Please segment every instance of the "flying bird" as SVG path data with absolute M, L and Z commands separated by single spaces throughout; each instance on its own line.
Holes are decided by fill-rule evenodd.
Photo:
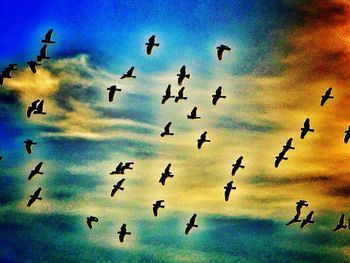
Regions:
M 310 128 L 310 120 L 311 119 L 307 118 L 304 123 L 304 127 L 302 128 L 301 129 L 301 134 L 300 138 L 303 139 L 304 139 L 307 133 L 310 132 L 314 132 L 314 129 Z
M 290 149 L 295 150 L 295 146 L 294 148 L 292 145 L 293 138 L 289 138 L 286 143 L 287 144 L 283 146 L 283 148 L 286 152 L 287 151 Z
M 348 226 L 344 224 L 344 220 L 345 222 L 344 218 L 345 216 L 343 213 L 340 218 L 339 222 L 335 228 L 334 227 L 333 231 L 337 231 L 341 229 L 346 229 L 347 227 Z
M 32 169 L 29 175 L 28 180 L 29 180 L 37 174 L 41 174 L 41 175 L 45 173 L 41 172 L 40 171 L 40 170 L 43 164 L 43 162 L 39 162 L 34 169 L 33 171 Z
M 113 185 L 113 188 L 111 192 L 111 197 L 113 197 L 118 190 L 123 191 L 124 189 L 125 188 L 121 187 L 123 183 L 125 180 L 124 178 L 122 179 L 119 181 L 118 181 L 116 185 Z
M 42 43 L 47 44 L 53 44 L 57 42 L 51 40 L 53 32 L 53 29 L 49 29 L 49 30 L 45 35 L 45 36 L 44 40 L 41 40 Z
M 121 227 L 119 232 L 118 230 L 119 237 L 119 241 L 122 242 L 124 242 L 124 239 L 125 235 L 131 235 L 131 232 L 127 232 L 126 226 L 125 222 Z
M 30 195 L 30 198 L 27 204 L 27 207 L 29 207 L 37 200 L 42 200 L 42 197 L 39 197 L 41 191 L 41 187 L 39 187 L 34 193 L 33 195 Z
M 94 216 L 90 216 L 86 218 L 86 221 L 89 228 L 92 229 L 92 222 L 98 222 L 98 218 Z
M 275 168 L 278 168 L 279 165 L 282 160 L 288 160 L 287 156 L 286 158 L 285 156 L 286 150 L 282 150 L 282 152 L 280 152 L 278 156 L 274 157 L 276 158 L 275 163 Z
M 38 100 L 33 101 L 29 107 L 28 106 L 27 113 L 27 118 L 30 118 L 31 115 L 36 108 L 37 110 L 37 105 L 40 100 L 41 99 L 36 99 Z
M 47 56 L 47 44 L 45 44 L 45 46 L 44 44 L 40 50 L 40 54 L 37 57 L 37 61 L 40 62 L 44 59 L 49 59 L 51 58 Z
M 161 103 L 164 104 L 169 98 L 173 98 L 176 96 L 171 96 L 171 85 L 169 84 L 166 89 L 165 93 L 166 94 L 162 96 L 162 100 Z
M 203 144 L 203 143 L 208 142 L 209 142 L 211 141 L 206 139 L 207 133 L 207 131 L 206 131 L 202 133 L 200 137 L 197 141 L 197 148 L 200 149 L 201 149 L 201 148 Z
M 197 116 L 197 107 L 194 107 L 191 112 L 189 116 L 188 114 L 187 117 L 189 119 L 199 119 L 202 117 Z
M 137 77 L 132 75 L 135 68 L 133 65 L 127 72 L 125 75 L 124 73 L 120 79 L 129 78 L 135 78 Z
M 330 88 L 332 87 L 328 88 L 324 95 L 321 96 L 321 104 L 319 105 L 324 106 L 328 99 L 333 99 L 334 97 L 335 96 L 331 96 L 332 88 Z
M 243 156 L 240 156 L 236 161 L 236 163 L 231 166 L 233 166 L 232 170 L 231 175 L 234 176 L 239 168 L 245 169 L 244 168 L 246 167 L 242 165 Z
M 147 45 L 146 52 L 149 55 L 151 55 L 153 47 L 155 46 L 159 47 L 160 45 L 159 43 L 155 43 L 155 37 L 157 36 L 153 35 L 149 38 L 148 43 L 145 43 L 146 47 Z
M 124 169 L 125 171 L 123 164 L 123 162 L 120 162 L 117 166 L 115 170 L 110 173 L 111 175 L 116 174 L 124 174 Z
M 222 95 L 222 88 L 220 85 L 217 89 L 215 94 L 213 95 L 212 96 L 213 100 L 212 98 L 212 104 L 215 105 L 216 105 L 218 100 L 221 98 L 226 98 L 226 96 L 222 96 L 221 93 Z
M 223 52 L 225 51 L 229 51 L 232 49 L 227 46 L 222 44 L 220 46 L 216 47 L 217 51 L 217 56 L 219 61 L 221 61 L 223 57 Z
M 165 185 L 165 182 L 168 177 L 174 177 L 174 174 L 170 171 L 171 163 L 169 163 L 166 167 L 163 173 L 161 173 L 161 178 L 160 176 L 159 183 L 162 183 L 160 184 Z
M 106 89 L 109 90 L 109 96 L 108 94 L 109 98 L 109 102 L 112 102 L 116 91 L 123 91 L 115 86 L 117 85 L 113 85 L 108 88 Z
M 186 74 L 186 67 L 187 66 L 183 65 L 180 70 L 180 74 L 177 74 L 178 78 L 178 85 L 181 86 L 183 81 L 185 78 L 190 79 L 190 74 Z
M 312 220 L 312 217 L 314 213 L 312 210 L 307 216 L 306 219 L 303 220 L 300 227 L 303 228 L 306 224 L 310 223 L 314 224 L 315 222 L 316 221 Z
M 41 114 L 45 115 L 46 113 L 47 112 L 43 112 L 43 108 L 44 100 L 41 100 L 37 106 L 37 107 L 33 112 L 33 114 Z
M 159 201 L 155 201 L 157 202 L 153 204 L 153 213 L 156 218 L 158 215 L 158 209 L 161 208 L 165 208 L 165 206 L 161 204 L 165 201 L 163 200 L 157 200 Z
M 28 154 L 31 154 L 32 152 L 32 145 L 36 145 L 38 143 L 31 141 L 33 140 L 26 139 L 28 140 L 24 141 L 25 145 L 25 148 Z
M 160 136 L 163 137 L 166 135 L 172 135 L 170 136 L 174 135 L 174 133 L 170 133 L 170 127 L 172 123 L 173 122 L 168 122 L 164 128 L 164 132 L 161 133 Z
M 229 197 L 231 190 L 236 190 L 236 188 L 237 187 L 233 186 L 233 181 L 228 182 L 227 185 L 223 188 L 225 189 L 224 193 L 225 201 L 228 201 L 229 199 Z
M 198 228 L 197 227 L 199 226 L 195 224 L 196 216 L 198 215 L 194 214 L 193 215 L 191 218 L 189 223 L 187 223 L 187 226 L 185 230 L 185 234 L 188 235 L 190 230 L 194 227 Z
M 181 100 L 187 100 L 188 97 L 184 97 L 184 91 L 185 87 L 182 87 L 178 93 L 178 96 L 175 97 L 175 102 L 176 104 L 179 100 L 183 99 Z
M 345 132 L 344 142 L 347 143 L 348 143 L 348 142 L 350 138 L 350 124 L 348 128 Z
M 36 73 L 37 72 L 36 67 L 36 66 L 40 66 L 42 64 L 35 61 L 30 61 L 26 63 L 29 65 L 29 66 L 32 72 L 32 73 Z

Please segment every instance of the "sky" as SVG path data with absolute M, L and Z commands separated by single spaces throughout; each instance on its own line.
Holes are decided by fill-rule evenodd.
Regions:
M 344 0 L 276 1 L 86 1 L 8 1 L 2 4 L 2 37 L 0 41 L 0 67 L 4 68 L 11 63 L 17 63 L 18 67 L 0 88 L 0 154 L 3 158 L 0 162 L 0 258 L 1 262 L 285 262 L 346 262 L 350 256 L 349 229 L 332 232 L 342 214 L 350 218 L 349 144 L 344 143 L 344 135 L 350 124 L 349 84 L 350 42 L 347 36 L 350 29 L 350 3 Z M 49 60 L 44 60 L 34 75 L 26 63 L 36 58 L 42 46 L 41 40 L 50 28 L 54 29 L 53 38 L 56 43 L 48 46 Z M 301 220 L 313 210 L 315 223 L 300 229 L 300 224 L 285 225 L 295 216 L 295 202 L 306 199 L 309 206 L 302 209 Z M 174 94 L 183 86 L 188 99 L 176 103 L 172 99 L 161 105 L 162 97 L 169 83 Z M 36 99 L 43 99 L 46 115 L 26 116 L 27 107 Z M 275 158 L 290 137 L 296 149 L 287 151 L 288 159 L 275 168 Z M 123 175 L 111 175 L 118 162 L 134 162 L 134 168 Z M 316 130 L 300 140 L 300 131 L 306 118 L 310 118 L 311 126 Z M 161 185 L 158 180 L 169 162 L 174 176 Z M 154 48 L 150 56 L 146 54 L 145 44 L 153 34 L 160 46 Z M 193 228 L 188 236 L 184 233 L 186 225 L 193 214 L 197 214 L 198 228 Z M 177 83 L 177 75 L 184 64 L 190 77 L 180 87 Z M 237 189 L 231 192 L 229 202 L 224 201 L 224 186 L 232 179 Z M 27 207 L 28 198 L 39 186 L 43 199 Z M 117 233 L 124 222 L 131 234 L 120 244 Z M 152 215 L 152 203 L 164 199 L 165 208 L 160 210 L 157 218 Z M 241 155 L 245 167 L 231 177 L 232 165 Z M 335 97 L 320 107 L 321 96 L 330 86 Z M 28 180 L 29 172 L 41 161 L 43 174 Z M 110 196 L 113 185 L 123 178 L 125 190 Z M 115 94 L 114 102 L 109 102 L 107 88 L 113 85 L 123 90 Z M 210 141 L 198 150 L 196 141 L 205 130 Z M 225 98 L 212 105 L 212 96 L 220 85 Z M 216 56 L 216 47 L 222 44 L 229 46 L 220 62 Z M 135 67 L 136 79 L 119 79 L 131 66 Z M 30 155 L 25 151 L 24 142 L 27 138 L 37 142 Z M 195 105 L 201 120 L 190 120 L 186 118 Z M 100 219 L 90 230 L 85 221 L 89 215 Z M 159 136 L 170 120 L 173 136 Z

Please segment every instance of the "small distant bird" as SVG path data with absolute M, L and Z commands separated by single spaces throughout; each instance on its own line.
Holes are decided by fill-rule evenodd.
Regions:
M 90 216 L 86 218 L 86 221 L 89 228 L 92 229 L 92 222 L 98 222 L 98 218 L 94 216 Z
M 187 226 L 185 230 L 185 234 L 188 235 L 189 231 L 194 227 L 198 228 L 197 227 L 199 226 L 195 224 L 196 216 L 198 215 L 194 214 L 193 215 L 191 218 L 189 223 L 187 223 Z
M 17 64 L 9 64 L 8 67 L 7 66 L 3 72 L 2 70 L 2 74 L 3 78 L 12 78 L 11 73 L 11 71 L 16 70 L 18 70 L 17 66 L 16 68 Z
M 161 208 L 165 208 L 165 206 L 161 204 L 165 201 L 163 200 L 157 200 L 159 201 L 155 201 L 157 202 L 153 204 L 153 213 L 156 218 L 158 215 L 158 209 Z
M 170 171 L 171 163 L 169 163 L 166 167 L 163 173 L 161 173 L 161 178 L 160 176 L 159 183 L 162 183 L 160 184 L 165 185 L 165 182 L 168 177 L 172 177 L 170 178 L 174 177 L 174 174 Z
M 34 111 L 31 113 L 36 114 L 40 114 L 45 115 L 46 113 L 47 112 L 43 112 L 43 108 L 44 100 L 41 100 Z
M 131 232 L 127 232 L 126 226 L 125 222 L 121 227 L 119 232 L 118 230 L 119 237 L 119 241 L 122 242 L 124 242 L 124 239 L 125 235 L 131 235 Z
M 44 40 L 41 40 L 42 43 L 47 44 L 53 44 L 57 42 L 51 40 L 53 32 L 53 29 L 49 29 L 49 30 L 46 34 Z
M 190 79 L 190 74 L 186 74 L 186 67 L 187 66 L 183 65 L 180 70 L 180 74 L 177 74 L 178 78 L 178 85 L 181 86 L 183 81 L 185 78 Z
M 212 98 L 212 104 L 215 105 L 216 105 L 218 100 L 221 98 L 226 98 L 226 96 L 222 96 L 221 93 L 222 95 L 222 88 L 220 85 L 217 89 L 215 94 L 213 95 L 212 96 L 213 100 Z
M 340 218 L 339 222 L 335 228 L 334 227 L 333 231 L 337 231 L 341 229 L 346 229 L 347 227 L 348 226 L 344 224 L 345 220 L 344 221 L 345 216 L 343 213 Z
M 207 131 L 206 131 L 204 132 L 203 132 L 199 139 L 197 141 L 197 148 L 200 149 L 201 149 L 201 148 L 203 144 L 203 143 L 208 142 L 209 142 L 211 141 L 206 139 L 207 133 Z
M 217 51 L 218 60 L 220 60 L 221 61 L 223 57 L 223 52 L 225 51 L 229 51 L 232 49 L 227 46 L 222 44 L 220 46 L 216 47 Z
M 159 46 L 161 45 L 159 43 L 155 43 L 155 37 L 157 36 L 153 35 L 149 38 L 148 43 L 145 43 L 146 47 L 147 45 L 146 52 L 149 55 L 151 55 L 153 47 L 156 46 L 160 47 Z
M 30 195 L 30 198 L 27 204 L 27 207 L 29 207 L 37 200 L 42 200 L 42 197 L 39 197 L 41 191 L 41 187 L 39 187 L 34 193 L 33 195 Z
M 296 202 L 296 210 L 297 214 L 301 214 L 301 210 L 303 206 L 308 207 L 309 205 L 306 200 L 298 200 L 300 201 Z
M 164 104 L 169 98 L 173 98 L 176 96 L 171 96 L 171 85 L 169 84 L 166 89 L 165 95 L 162 96 L 162 102 L 160 103 Z
M 116 185 L 113 185 L 113 188 L 111 193 L 111 197 L 113 197 L 118 190 L 123 191 L 124 189 L 125 188 L 121 187 L 123 183 L 125 180 L 124 178 L 122 179 L 119 181 L 118 181 Z
M 127 72 L 125 75 L 124 73 L 120 79 L 129 78 L 135 78 L 137 77 L 132 75 L 135 68 L 133 65 Z
M 328 99 L 333 99 L 334 97 L 335 96 L 331 96 L 332 89 L 330 86 L 330 89 L 329 87 L 323 96 L 321 96 L 321 104 L 319 105 L 324 106 Z
M 314 129 L 310 128 L 310 120 L 311 119 L 307 118 L 304 123 L 304 127 L 302 128 L 301 129 L 301 134 L 300 138 L 303 139 L 304 139 L 307 133 L 310 132 L 314 132 Z
M 45 46 L 44 44 L 40 50 L 40 54 L 37 57 L 37 61 L 40 62 L 44 59 L 49 59 L 51 58 L 47 56 L 47 44 L 45 44 Z
M 314 224 L 315 222 L 316 221 L 312 220 L 312 217 L 314 213 L 312 210 L 307 216 L 306 219 L 303 220 L 300 227 L 303 228 L 306 224 L 310 223 Z
M 183 99 L 181 100 L 187 100 L 188 97 L 184 97 L 184 91 L 185 87 L 182 87 L 178 93 L 178 96 L 175 97 L 175 102 L 176 104 L 179 100 Z
M 279 165 L 282 160 L 288 160 L 287 156 L 286 158 L 285 156 L 286 150 L 282 150 L 282 152 L 280 152 L 278 156 L 274 157 L 276 158 L 275 163 L 275 168 L 278 168 Z
M 291 225 L 289 224 L 298 223 L 302 221 L 299 219 L 300 215 L 300 213 L 297 213 L 292 220 L 287 223 L 286 225 Z
M 287 150 L 286 151 L 290 149 L 295 150 L 295 146 L 294 148 L 292 145 L 293 138 L 289 138 L 286 143 L 287 144 L 283 146 L 283 149 Z
M 29 107 L 28 106 L 27 113 L 27 118 L 31 118 L 30 117 L 32 113 L 37 107 L 37 105 L 40 100 L 41 99 L 36 99 L 38 100 L 33 101 Z
M 39 162 L 34 169 L 33 171 L 32 169 L 29 175 L 28 180 L 29 180 L 37 174 L 41 174 L 41 175 L 45 173 L 41 172 L 40 171 L 40 170 L 43 164 L 43 162 Z
M 26 63 L 29 65 L 29 66 L 32 72 L 32 73 L 36 73 L 37 72 L 36 67 L 36 66 L 40 66 L 42 64 L 35 61 L 30 61 Z
M 231 175 L 234 176 L 239 168 L 245 169 L 244 168 L 246 167 L 242 165 L 243 156 L 240 156 L 236 161 L 236 163 L 231 166 L 233 166 L 232 170 Z
M 348 143 L 348 142 L 350 138 L 350 124 L 348 128 L 345 132 L 344 142 L 347 143 Z
M 229 197 L 231 190 L 236 190 L 236 188 L 237 187 L 233 186 L 233 181 L 228 182 L 227 185 L 223 188 L 225 189 L 224 193 L 225 201 L 228 201 L 229 199 Z
M 31 154 L 32 152 L 32 145 L 36 145 L 38 143 L 31 141 L 33 140 L 26 139 L 28 140 L 24 141 L 25 145 L 25 148 L 28 154 Z
M 173 122 L 168 122 L 164 128 L 164 132 L 161 133 L 160 136 L 163 137 L 166 135 L 172 135 L 170 136 L 174 135 L 174 133 L 170 133 L 170 127 L 172 123 Z
M 125 171 L 123 164 L 123 162 L 120 162 L 116 168 L 115 170 L 110 173 L 111 175 L 116 174 L 124 174 L 124 169 Z
M 113 85 L 108 88 L 106 89 L 109 90 L 109 96 L 108 94 L 109 98 L 109 102 L 112 102 L 116 91 L 123 91 L 115 86 L 117 85 Z
M 202 117 L 198 117 L 197 114 L 197 107 L 194 107 L 191 112 L 189 116 L 188 114 L 187 117 L 189 119 L 199 119 Z

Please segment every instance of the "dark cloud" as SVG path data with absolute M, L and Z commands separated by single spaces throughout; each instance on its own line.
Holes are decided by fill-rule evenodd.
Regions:
M 231 129 L 238 130 L 247 130 L 251 132 L 260 132 L 269 133 L 274 131 L 274 130 L 279 127 L 275 123 L 266 121 L 265 123 L 261 124 L 257 124 L 232 117 L 228 116 L 223 116 L 218 119 L 216 126 L 217 127 L 228 129 L 233 130 Z
M 346 197 L 350 197 L 350 186 L 347 185 L 347 186 L 338 187 L 334 188 L 330 191 L 329 192 L 330 195 L 335 196 Z
M 249 183 L 252 184 L 271 186 L 288 185 L 298 184 L 311 183 L 329 183 L 334 179 L 330 176 L 310 175 L 291 175 L 288 177 L 273 177 L 265 175 L 257 175 L 250 180 Z

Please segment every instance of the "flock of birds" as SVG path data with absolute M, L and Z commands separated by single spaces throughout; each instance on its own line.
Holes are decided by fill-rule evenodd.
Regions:
M 53 29 L 49 29 L 42 41 L 43 45 L 35 62 L 32 60 L 27 63 L 33 73 L 37 72 L 36 67 L 41 65 L 42 60 L 50 59 L 47 54 L 48 44 L 56 44 L 52 39 Z M 301 222 L 300 228 L 302 228 L 309 223 L 316 223 L 312 219 L 314 212 L 312 211 L 308 214 L 304 220 L 299 219 L 303 207 L 308 207 L 307 201 L 301 200 L 296 203 L 296 214 L 292 220 L 285 225 L 289 225 L 294 223 Z M 169 84 L 166 89 L 165 93 L 162 97 L 161 104 L 165 103 L 172 97 L 177 104 L 180 100 L 187 100 L 184 94 L 185 87 L 182 87 L 178 92 L 177 96 L 171 94 L 171 85 Z M 286 153 L 290 150 L 296 150 L 292 145 L 293 138 L 289 138 L 279 154 L 274 158 L 276 158 L 274 167 L 278 168 L 282 160 L 288 160 Z M 44 100 L 36 99 L 27 109 L 27 118 L 29 118 L 34 114 L 40 114 L 45 115 L 44 108 Z M 120 162 L 110 174 L 125 174 L 125 170 L 132 170 L 134 162 Z M 10 64 L 5 69 L 0 76 L 0 85 L 2 85 L 5 78 L 12 78 L 11 72 L 18 69 L 16 64 Z M 175 175 L 170 171 L 171 167 L 171 163 L 169 163 L 161 174 L 159 183 L 164 186 L 166 182 L 167 178 L 171 178 Z M 151 55 L 154 47 L 158 47 L 161 45 L 155 41 L 155 35 L 152 35 L 146 44 L 146 51 L 147 55 Z M 178 80 L 178 84 L 180 87 L 185 79 L 190 79 L 190 75 L 186 71 L 186 65 L 181 67 L 179 74 L 177 74 Z M 307 117 L 301 130 L 300 138 L 304 139 L 308 132 L 314 132 L 314 129 L 310 128 L 310 119 Z M 238 170 L 246 168 L 242 164 L 243 156 L 240 156 L 232 166 L 231 176 L 235 176 Z M 224 197 L 225 201 L 229 201 L 231 190 L 237 190 L 233 185 L 233 181 L 229 181 L 224 188 Z M 40 186 L 31 196 L 26 206 L 30 207 L 36 200 L 42 200 L 40 194 L 42 189 Z M 219 100 L 227 97 L 222 95 L 222 88 L 220 85 L 212 96 L 212 104 L 216 105 Z M 186 226 L 185 231 L 186 236 L 190 232 L 193 227 L 197 228 L 196 220 L 197 214 L 193 214 Z M 124 190 L 123 184 L 126 178 L 123 178 L 114 185 L 111 192 L 111 197 L 114 197 L 117 192 Z M 122 91 L 115 84 L 107 88 L 109 102 L 113 102 L 116 91 Z M 207 131 L 204 131 L 197 141 L 197 147 L 200 151 L 204 143 L 208 143 L 211 141 L 207 137 Z M 219 61 L 223 59 L 223 52 L 232 50 L 228 46 L 224 45 L 217 46 L 217 57 Z M 153 213 L 156 218 L 160 208 L 165 208 L 164 204 L 165 200 L 157 200 L 153 205 Z M 41 169 L 44 162 L 39 162 L 29 175 L 28 180 L 31 180 L 34 176 L 38 174 L 42 175 Z M 334 98 L 331 94 L 333 88 L 329 88 L 321 98 L 321 106 L 324 106 L 327 101 Z M 125 235 L 132 235 L 127 230 L 125 222 L 118 232 L 120 242 L 124 242 Z M 164 131 L 160 133 L 160 137 L 171 136 L 175 135 L 170 130 L 172 122 L 168 122 L 164 127 Z M 24 143 L 28 154 L 32 154 L 32 147 L 38 144 L 28 138 Z M 135 67 L 131 67 L 120 79 L 131 78 L 136 78 L 134 74 Z M 98 218 L 94 216 L 90 216 L 86 218 L 87 225 L 91 230 L 93 227 L 93 222 L 98 222 Z M 338 224 L 333 231 L 337 231 L 347 227 L 344 223 L 344 214 L 342 214 Z M 194 107 L 187 117 L 189 119 L 201 119 L 197 114 L 197 107 Z M 348 143 L 350 136 L 350 124 L 348 128 L 345 132 L 344 142 Z M 348 227 L 350 230 L 350 219 L 348 219 L 349 223 Z M 3 156 L 0 156 L 1 161 Z

